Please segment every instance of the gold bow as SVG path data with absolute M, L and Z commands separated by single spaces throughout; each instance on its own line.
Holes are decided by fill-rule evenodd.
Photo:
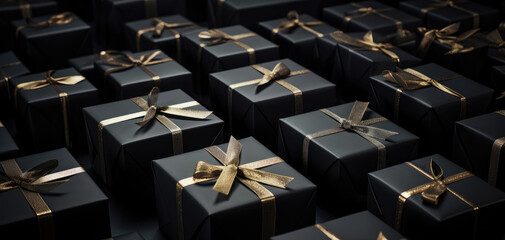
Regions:
M 432 180 L 433 178 L 433 183 L 430 187 L 426 189 L 421 193 L 423 201 L 427 203 L 435 206 L 438 205 L 439 200 L 440 196 L 446 192 L 447 188 L 447 186 L 443 183 L 442 178 L 443 180 L 443 169 L 431 159 L 430 160 L 430 170 L 429 175 L 430 173 Z
M 7 64 L 5 64 L 0 66 L 0 80 L 3 79 L 6 87 L 7 94 L 9 101 L 11 98 L 9 83 L 9 80 L 12 78 L 2 69 L 9 67 L 17 65 L 19 65 L 22 63 L 19 61 L 15 62 L 14 62 Z
M 33 22 L 30 18 L 26 19 L 27 25 L 19 26 L 16 30 L 16 39 L 19 35 L 19 33 L 21 29 L 26 28 L 44 28 L 67 24 L 73 21 L 74 15 L 70 12 L 65 12 L 63 13 L 51 16 L 49 20 L 38 22 Z
M 495 29 L 486 36 L 486 39 L 492 43 L 488 46 L 495 48 L 498 48 L 498 52 L 502 55 L 505 56 L 505 41 L 501 36 L 498 30 L 499 29 Z
M 309 27 L 312 26 L 322 25 L 323 23 L 322 21 L 318 21 L 304 22 L 300 21 L 299 15 L 297 11 L 291 10 L 293 11 L 288 12 L 287 16 L 287 20 L 281 22 L 277 27 L 272 30 L 272 37 L 271 35 L 272 41 L 273 41 L 278 32 L 288 29 L 293 29 L 297 27 L 300 27 L 313 34 L 317 36 L 322 38 L 323 34 L 314 30 Z
M 431 0 L 431 3 L 430 3 L 428 8 L 421 9 L 421 12 L 425 15 L 426 15 L 428 11 L 436 10 L 437 9 L 449 7 L 468 13 L 472 15 L 473 19 L 473 28 L 478 28 L 480 24 L 480 21 L 479 14 L 473 11 L 464 8 L 457 5 L 457 4 L 467 2 L 466 0 L 457 1 L 453 0 Z
M 262 81 L 259 81 L 257 85 L 263 85 L 272 81 L 277 80 L 288 77 L 290 75 L 291 71 L 284 63 L 280 62 L 274 67 L 274 68 L 271 72 L 265 73 L 261 80 Z
M 418 48 L 418 55 L 422 58 L 426 57 L 429 49 L 436 38 L 441 44 L 447 44 L 452 49 L 444 54 L 446 55 L 469 52 L 474 50 L 474 46 L 466 47 L 459 43 L 467 39 L 476 33 L 480 30 L 478 28 L 467 31 L 463 33 L 458 36 L 451 36 L 456 33 L 457 33 L 461 23 L 454 23 L 440 30 L 434 29 L 429 30 L 424 27 L 419 27 L 418 29 L 421 34 L 424 34 Z
M 321 231 L 324 234 L 331 240 L 342 240 L 338 237 L 332 232 L 322 225 L 320 224 L 316 224 L 315 227 Z M 378 236 L 377 236 L 376 240 L 387 240 L 387 239 L 382 232 L 379 232 Z
M 400 62 L 398 55 L 389 49 L 396 47 L 388 43 L 378 43 L 374 42 L 373 35 L 371 31 L 367 32 L 363 37 L 363 39 L 354 38 L 346 34 L 341 31 L 337 31 L 330 34 L 331 37 L 338 42 L 346 44 L 360 48 L 372 51 L 380 52 L 389 56 L 394 60 L 396 66 L 398 66 Z

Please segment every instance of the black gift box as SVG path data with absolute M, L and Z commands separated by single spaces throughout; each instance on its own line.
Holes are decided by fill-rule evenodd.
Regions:
M 54 233 L 55 239 L 103 239 L 111 236 L 109 220 L 109 214 L 108 199 L 87 173 L 84 172 L 70 177 L 68 181 L 62 184 L 47 194 L 40 194 L 52 213 L 52 217 L 54 224 Z M 2 213 L 0 216 L 0 231 L 2 234 L 2 239 L 39 239 L 39 227 L 36 215 L 19 189 L 15 188 L 0 193 L 0 210 Z M 56 169 L 50 173 L 55 173 L 81 166 L 78 163 L 66 149 L 58 149 L 50 151 L 36 154 L 15 159 L 21 170 L 26 171 L 36 165 L 51 159 L 56 159 L 59 163 Z M 0 165 L 0 172 L 4 170 Z
M 273 240 L 295 240 L 318 239 L 329 239 L 328 236 L 319 229 L 321 226 L 332 234 L 339 239 L 377 239 L 380 233 L 389 240 L 400 240 L 405 239 L 402 235 L 376 217 L 368 211 L 361 212 L 323 223 L 318 224 L 318 227 L 312 226 L 270 238 Z
M 10 92 L 9 86 L 9 82 L 11 78 L 21 76 L 30 73 L 30 72 L 11 50 L 10 52 L 0 53 L 0 118 L 9 118 L 13 116 L 11 100 L 13 93 Z
M 281 119 L 279 123 L 279 154 L 293 166 L 301 171 L 318 186 L 318 200 L 333 214 L 342 216 L 366 208 L 367 173 L 377 170 L 378 158 L 378 151 L 376 146 L 353 131 L 345 131 L 309 140 L 308 163 L 306 171 L 303 166 L 303 143 L 306 135 L 341 126 L 340 123 L 320 111 L 316 111 L 295 116 Z M 371 126 L 399 133 L 390 137 L 386 141 L 378 140 L 386 146 L 386 165 L 390 166 L 417 158 L 418 138 L 390 121 L 385 121 L 371 125 Z M 343 118 L 348 118 L 354 103 L 350 103 L 328 108 L 327 109 Z M 381 116 L 368 108 L 362 120 L 376 118 Z
M 17 91 L 17 99 L 13 99 L 17 104 L 16 112 L 18 135 L 26 142 L 20 142 L 25 144 L 28 150 L 37 152 L 65 146 L 65 132 L 63 110 L 62 102 L 58 92 L 53 86 L 49 85 L 38 89 L 30 90 L 25 90 L 21 89 Z M 85 136 L 84 125 L 81 108 L 98 104 L 99 102 L 98 90 L 86 79 L 74 85 L 57 84 L 58 87 L 67 94 L 70 110 L 68 113 L 69 132 L 72 145 L 78 148 L 85 145 Z M 46 79 L 42 74 L 31 74 L 26 76 L 14 78 L 10 81 L 10 87 L 12 93 L 18 84 Z M 74 68 L 68 68 L 55 71 L 52 76 L 55 78 L 80 75 Z
M 453 159 L 460 165 L 501 190 L 505 190 L 505 148 L 498 148 L 499 157 L 493 160 L 498 160 L 498 168 L 493 167 L 496 172 L 497 180 L 494 185 L 490 180 L 490 170 L 492 150 L 495 141 L 505 136 L 505 113 L 501 114 L 493 113 L 486 114 L 456 122 L 455 125 L 455 131 L 453 145 Z
M 192 32 L 183 36 L 183 53 L 186 55 L 183 60 L 185 65 L 195 73 L 195 89 L 203 93 L 208 93 L 208 74 L 221 71 L 238 68 L 252 64 L 265 62 L 279 59 L 279 47 L 276 45 L 260 36 L 254 36 L 237 40 L 243 43 L 254 49 L 255 62 L 251 64 L 249 54 L 247 50 L 231 42 L 227 42 L 216 45 L 202 47 L 200 62 L 198 60 L 200 44 L 208 42 L 209 41 L 198 38 L 199 32 Z M 232 36 L 238 34 L 251 33 L 249 29 L 238 25 L 229 27 L 222 28 L 218 29 Z
M 182 212 L 184 235 L 184 239 L 261 239 L 262 229 L 262 207 L 260 199 L 248 188 L 240 182 L 236 180 L 227 196 L 213 190 L 214 181 L 187 186 L 182 189 Z M 181 180 L 192 176 L 197 162 L 202 161 L 214 165 L 221 166 L 221 163 L 206 151 L 200 150 L 168 158 L 152 161 L 155 183 L 157 213 L 160 229 L 171 239 L 178 239 L 178 224 L 176 198 L 176 183 Z M 271 192 L 275 198 L 275 234 L 280 234 L 313 224 L 315 219 L 315 202 L 316 186 L 292 168 L 285 162 L 258 169 L 268 172 L 295 178 L 283 189 L 259 183 Z M 242 152 L 240 156 L 240 165 L 274 157 L 276 156 L 253 138 L 249 138 L 238 140 L 242 145 Z M 217 146 L 226 153 L 228 143 Z
M 113 238 L 115 240 L 144 240 L 144 239 L 139 233 L 135 232 L 133 233 L 129 233 L 120 235 Z
M 100 53 L 90 55 L 82 56 L 74 58 L 68 60 L 68 65 L 76 70 L 82 75 L 86 77 L 92 84 L 98 88 L 102 88 L 103 86 L 102 81 L 103 83 L 103 76 L 98 76 L 95 70 L 95 67 L 94 62 L 100 59 Z M 131 52 L 126 52 L 129 53 Z
M 505 65 L 503 66 L 496 66 L 492 67 L 491 74 L 490 83 L 490 87 L 495 90 L 493 100 L 493 109 L 499 110 L 500 109 L 505 109 Z
M 307 13 L 317 17 L 318 11 L 317 4 L 310 0 L 261 0 L 253 1 L 231 0 L 207 0 L 208 10 L 207 14 L 209 27 L 210 28 L 222 27 L 234 25 L 241 25 L 254 30 L 258 22 L 284 17 L 290 10 L 294 10 L 300 13 Z
M 13 139 L 12 138 L 9 132 L 0 120 L 0 160 L 3 160 L 12 158 L 17 156 L 19 151 L 19 149 L 17 145 Z
M 450 24 L 460 22 L 461 24 L 460 31 L 466 31 L 474 28 L 474 18 L 470 11 L 478 14 L 478 27 L 482 30 L 490 30 L 495 28 L 498 26 L 499 18 L 499 13 L 497 9 L 490 8 L 473 1 L 460 1 L 453 4 L 458 7 L 447 7 L 430 10 L 423 14 L 423 9 L 428 8 L 435 2 L 427 0 L 412 0 L 410 1 L 404 1 L 400 2 L 400 9 L 424 19 L 424 25 L 429 28 L 433 28 L 440 29 Z M 468 11 L 459 10 L 458 8 L 466 9 Z
M 98 87 L 101 91 L 102 98 L 107 101 L 112 100 L 119 100 L 144 95 L 155 86 L 155 82 L 152 77 L 138 66 L 120 71 L 110 73 L 106 78 L 105 73 L 108 69 L 118 67 L 114 65 L 110 65 L 99 59 L 94 64 L 99 84 L 104 87 Z M 192 74 L 185 68 L 173 59 L 172 61 L 151 65 L 144 66 L 160 77 L 158 88 L 162 91 L 177 89 L 181 89 L 189 93 L 192 89 Z M 143 55 L 158 51 L 155 50 L 134 53 L 124 52 L 137 59 Z M 151 60 L 153 61 L 169 58 L 167 55 L 162 52 Z
M 216 73 L 210 74 L 211 96 L 211 100 L 217 114 L 227 121 L 229 130 L 231 124 L 233 135 L 239 137 L 253 136 L 270 149 L 276 149 L 278 126 L 278 119 L 295 115 L 295 98 L 293 92 L 276 82 L 269 83 L 259 86 L 257 84 L 240 87 L 234 89 L 232 95 L 232 103 L 229 102 L 229 89 L 230 85 L 263 78 L 263 74 L 249 66 Z M 312 72 L 308 72 L 283 79 L 302 91 L 303 105 L 303 112 L 313 111 L 318 109 L 336 104 L 336 90 L 335 85 Z M 259 65 L 271 71 L 280 62 L 284 63 L 292 72 L 305 69 L 305 68 L 288 59 L 281 60 L 260 64 Z M 232 116 L 230 116 L 228 111 L 230 103 L 232 110 Z
M 121 194 L 129 194 L 133 191 L 137 192 L 135 199 L 153 199 L 151 161 L 157 159 L 173 155 L 173 149 L 172 132 L 155 119 L 142 128 L 135 123 L 142 120 L 144 116 L 104 126 L 102 141 L 104 153 L 104 161 L 99 157 L 100 151 L 100 142 L 98 134 L 99 123 L 104 120 L 144 111 L 131 100 L 123 100 L 87 108 L 83 110 L 86 126 L 89 151 L 92 158 L 93 170 L 103 178 L 106 174 L 105 182 L 113 190 Z M 181 129 L 183 138 L 183 151 L 187 152 L 223 142 L 222 132 L 224 123 L 216 115 L 211 115 L 204 120 L 176 117 L 169 115 L 164 115 Z M 172 90 L 174 91 L 160 92 L 157 106 L 166 106 L 194 101 L 181 90 Z M 199 105 L 188 108 L 198 110 L 207 110 Z
M 25 27 L 20 30 L 16 42 L 20 56 L 24 61 L 34 71 L 43 71 L 51 69 L 57 69 L 66 67 L 68 59 L 75 57 L 92 53 L 91 27 L 74 14 L 73 14 L 73 18 L 70 23 L 40 28 L 33 28 Z M 25 20 L 16 20 L 12 22 L 12 26 L 16 29 L 27 24 Z M 31 18 L 36 23 L 49 20 L 51 16 Z
M 400 96 L 398 115 L 398 124 L 415 134 L 421 138 L 420 153 L 432 153 L 437 152 L 450 153 L 450 143 L 452 138 L 453 124 L 455 121 L 460 120 L 461 112 L 461 100 L 457 97 L 442 91 L 433 86 L 429 86 L 412 90 L 403 90 Z M 491 101 L 493 90 L 482 85 L 435 64 L 427 64 L 422 66 L 411 68 L 431 78 L 436 79 L 447 77 L 454 77 L 454 78 L 439 82 L 444 85 L 466 97 L 467 106 L 466 111 L 466 117 L 470 117 L 485 113 Z M 390 82 L 380 75 L 371 77 L 370 94 L 370 103 L 372 108 L 389 119 L 394 119 L 395 97 L 396 92 L 399 87 L 396 83 Z
M 502 239 L 504 232 L 505 219 L 500 216 L 505 210 L 505 193 L 491 186 L 477 177 L 471 176 L 446 185 L 449 190 L 440 197 L 437 207 L 423 202 L 421 193 L 411 195 L 406 200 L 400 213 L 398 206 L 400 200 L 409 195 L 404 193 L 415 187 L 432 182 L 430 172 L 430 158 L 443 169 L 443 179 L 464 172 L 465 170 L 439 155 L 433 155 L 410 162 L 413 166 L 404 163 L 369 174 L 368 210 L 410 239 Z M 395 223 L 397 216 L 401 217 L 398 230 Z M 467 203 L 454 195 L 456 194 L 467 200 Z M 414 166 L 425 172 L 424 174 L 412 167 Z
M 324 23 L 320 25 L 312 26 L 307 26 L 311 29 L 317 32 L 318 34 L 310 32 L 300 27 L 296 27 L 278 32 L 277 34 L 273 35 L 272 30 L 276 28 L 282 22 L 288 20 L 284 18 L 259 23 L 258 32 L 267 39 L 272 39 L 272 41 L 280 46 L 281 56 L 287 58 L 289 58 L 304 66 L 314 70 L 318 69 L 318 60 L 314 51 L 316 42 L 316 38 L 321 37 L 337 30 L 336 29 Z M 318 20 L 306 14 L 301 14 L 298 19 L 302 22 L 314 22 Z

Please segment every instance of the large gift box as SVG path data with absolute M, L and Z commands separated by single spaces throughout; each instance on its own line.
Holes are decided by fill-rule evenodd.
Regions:
M 14 78 L 10 81 L 10 86 L 14 99 L 14 104 L 16 108 L 17 128 L 20 139 L 23 139 L 27 149 L 31 151 L 40 151 L 53 149 L 57 147 L 63 147 L 72 148 L 72 146 L 81 147 L 85 145 L 85 136 L 84 125 L 81 108 L 98 104 L 99 100 L 98 92 L 96 88 L 73 68 L 68 68 L 55 71 L 51 71 Z
M 317 69 L 318 65 L 314 52 L 316 42 L 316 38 L 322 37 L 332 32 L 336 31 L 336 29 L 318 20 L 307 14 L 299 14 L 295 11 L 291 11 L 287 14 L 286 18 L 260 22 L 258 32 L 263 36 L 272 40 L 272 41 L 280 46 L 281 56 L 289 58 L 306 67 L 313 69 Z
M 12 51 L 9 51 L 4 53 L 0 53 L 0 118 L 7 118 L 11 117 L 12 111 L 12 103 L 11 105 L 12 94 L 9 87 L 9 82 L 12 78 L 24 75 L 30 73 L 30 72 L 25 66 L 17 57 Z
M 79 164 L 65 148 L 8 160 L 0 161 L 0 171 L 2 182 L 0 186 L 0 213 L 0 231 L 3 239 L 103 239 L 111 236 L 109 220 L 109 200 Z
M 244 27 L 238 25 L 217 29 L 213 29 L 205 31 L 189 33 L 183 36 L 183 53 L 187 55 L 183 59 L 185 65 L 195 73 L 195 90 L 204 93 L 208 93 L 208 74 L 210 73 L 222 71 L 250 65 L 279 59 L 279 47 L 276 45 Z
M 279 121 L 279 155 L 302 172 L 318 186 L 318 200 L 325 208 L 334 214 L 342 216 L 366 208 L 367 173 L 417 158 L 417 152 L 418 138 L 412 134 L 368 108 L 368 102 L 357 102 L 349 103 L 295 116 L 284 118 Z
M 185 154 L 153 161 L 152 167 L 154 173 L 156 197 L 157 214 L 161 231 L 171 239 L 266 239 L 275 234 L 280 234 L 314 224 L 315 216 L 315 202 L 316 186 L 292 168 L 280 158 L 251 137 L 238 141 L 232 136 L 229 143 L 210 147 Z
M 485 113 L 491 102 L 493 90 L 436 64 L 427 64 L 421 66 L 402 70 L 398 68 L 399 72 L 386 71 L 381 75 L 371 77 L 370 94 L 371 107 L 378 112 L 415 134 L 421 138 L 420 149 L 422 153 L 433 153 L 437 152 L 450 153 L 450 145 L 455 121 Z
M 344 239 L 367 239 L 371 240 L 375 239 L 380 240 L 404 240 L 405 238 L 399 233 L 372 214 L 367 211 L 360 212 L 323 223 L 319 223 L 315 225 L 280 235 L 271 238 L 271 240 L 296 240 L 319 239 L 329 239 L 333 240 Z M 336 205 L 341 205 L 338 203 L 333 203 Z
M 215 73 L 210 75 L 211 93 L 211 100 L 217 114 L 227 121 L 228 129 L 237 137 L 253 136 L 269 148 L 276 149 L 278 126 L 278 119 L 306 112 L 312 111 L 336 104 L 336 86 L 311 71 L 288 59 L 281 60 Z
M 177 89 L 181 89 L 189 93 L 192 89 L 192 74 L 184 67 L 161 51 L 153 50 L 135 53 L 111 53 L 107 56 L 103 56 L 95 62 L 95 68 L 97 76 L 101 91 L 102 98 L 107 101 L 114 100 L 119 100 L 144 95 L 152 88 L 156 86 L 162 91 Z
M 434 155 L 391 167 L 369 174 L 368 210 L 410 239 L 502 239 L 504 232 L 505 219 L 501 217 L 505 209 L 505 193 L 493 187 L 471 173 L 439 155 Z
M 155 87 L 148 96 L 138 97 L 91 107 L 83 109 L 86 126 L 89 151 L 92 158 L 92 165 L 94 170 L 111 189 L 117 193 L 126 195 L 133 199 L 153 200 L 153 194 L 152 173 L 150 165 L 152 160 L 203 148 L 223 141 L 223 122 L 181 90 L 161 92 Z M 133 191 L 135 196 L 130 196 Z
M 91 54 L 92 50 L 91 27 L 74 14 L 69 12 L 65 12 L 57 15 L 38 17 L 33 17 L 30 21 L 22 20 L 16 20 L 11 22 L 16 31 L 14 32 L 16 39 L 16 45 L 21 57 L 26 60 L 26 63 L 35 71 L 45 71 L 49 69 L 56 69 L 66 67 L 68 59 L 83 55 Z
M 0 160 L 9 159 L 17 156 L 19 151 L 19 149 L 16 143 L 11 136 L 9 132 L 0 120 Z
M 505 144 L 505 110 L 495 112 L 486 114 L 456 122 L 455 127 L 453 154 L 453 160 L 466 169 L 470 171 L 497 188 L 505 191 L 505 148 L 503 147 Z

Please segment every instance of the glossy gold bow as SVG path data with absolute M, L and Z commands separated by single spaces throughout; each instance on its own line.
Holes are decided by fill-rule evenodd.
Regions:
M 19 35 L 19 31 L 24 28 L 45 28 L 54 26 L 58 25 L 62 25 L 70 23 L 73 20 L 74 16 L 71 12 L 65 12 L 63 13 L 51 16 L 48 20 L 40 22 L 33 22 L 30 18 L 26 19 L 27 25 L 19 26 L 16 30 L 16 37 L 20 36 Z
M 83 76 L 79 75 L 68 76 L 56 78 L 51 75 L 53 75 L 55 71 L 54 70 L 50 70 L 41 74 L 45 77 L 45 79 L 28 82 L 19 84 L 16 88 L 18 89 L 29 90 L 33 90 L 41 88 L 48 86 L 52 84 L 74 85 L 84 80 L 85 79 Z
M 131 56 L 131 55 L 123 53 L 118 53 L 115 55 L 111 55 L 108 57 L 103 57 L 103 62 L 109 65 L 118 66 L 116 67 L 110 68 L 106 70 L 104 75 L 107 76 L 111 73 L 125 70 L 136 67 L 140 67 L 143 71 L 150 75 L 153 79 L 157 77 L 159 81 L 159 77 L 145 66 L 153 65 L 170 61 L 173 59 L 168 58 L 156 60 L 153 60 L 155 57 L 162 53 L 161 51 L 155 51 L 153 52 L 145 54 L 136 59 Z
M 488 46 L 495 48 L 498 48 L 498 52 L 502 55 L 505 56 L 505 40 L 502 38 L 498 29 L 495 29 L 486 36 L 486 39 L 492 43 Z
M 445 53 L 445 55 L 469 52 L 474 50 L 474 46 L 466 47 L 459 43 L 467 39 L 479 31 L 478 28 L 467 31 L 463 33 L 458 36 L 453 36 L 453 34 L 457 33 L 461 23 L 454 23 L 442 29 L 433 29 L 429 30 L 424 27 L 419 27 L 418 29 L 421 34 L 424 34 L 418 48 L 418 55 L 422 58 L 426 57 L 429 49 L 434 40 L 438 40 L 440 43 L 445 44 L 451 47 L 451 50 Z
M 156 37 L 154 38 L 160 37 L 163 33 L 165 29 L 171 31 L 178 40 L 180 38 L 180 34 L 176 31 L 173 29 L 184 27 L 193 26 L 194 24 L 190 22 L 182 23 L 168 23 L 158 18 L 153 18 L 152 21 L 153 27 L 148 28 L 137 31 L 136 39 L 137 47 L 137 51 L 140 51 L 140 39 L 142 35 L 148 32 L 152 32 L 152 37 Z
M 378 43 L 374 42 L 373 35 L 371 31 L 367 32 L 363 37 L 363 39 L 354 38 L 346 34 L 341 31 L 337 31 L 330 34 L 330 36 L 338 42 L 361 48 L 367 50 L 380 52 L 387 55 L 393 59 L 397 66 L 400 62 L 398 55 L 389 49 L 394 48 L 394 46 L 388 43 Z
M 272 71 L 266 74 L 264 74 L 261 80 L 262 81 L 259 81 L 257 85 L 263 85 L 272 81 L 277 80 L 288 77 L 290 75 L 291 71 L 284 63 L 280 62 L 274 67 L 274 69 Z
M 316 21 L 304 22 L 300 21 L 299 15 L 297 11 L 291 10 L 293 11 L 288 12 L 287 16 L 287 20 L 281 22 L 277 27 L 272 30 L 272 40 L 273 40 L 278 32 L 288 29 L 293 29 L 297 27 L 300 27 L 313 34 L 319 37 L 323 37 L 323 34 L 316 31 L 310 28 L 310 26 L 314 26 L 321 25 L 324 23 L 321 21 Z
M 253 36 L 257 36 L 256 35 L 255 33 L 246 33 L 235 35 L 232 36 L 221 31 L 217 29 L 212 29 L 204 31 L 203 31 L 199 33 L 198 37 L 203 40 L 209 41 L 205 43 L 205 46 L 211 46 L 220 44 L 225 43 L 229 41 L 237 41 L 240 39 Z
M 441 195 L 447 191 L 447 187 L 442 180 L 443 180 L 443 169 L 438 165 L 431 159 L 430 160 L 430 170 L 429 174 L 430 174 L 433 180 L 433 185 L 431 185 L 428 189 L 424 190 L 421 194 L 423 201 L 424 202 L 435 206 L 438 205 L 439 199 Z

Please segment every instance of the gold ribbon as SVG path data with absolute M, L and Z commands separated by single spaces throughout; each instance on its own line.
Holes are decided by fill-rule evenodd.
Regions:
M 505 91 L 503 91 L 500 96 L 499 96 L 495 99 L 499 100 L 505 98 Z
M 161 36 L 164 30 L 166 29 L 171 32 L 174 36 L 176 40 L 177 51 L 177 55 L 178 61 L 181 61 L 181 46 L 180 37 L 181 37 L 180 33 L 176 30 L 173 28 L 179 28 L 183 27 L 194 26 L 194 24 L 190 22 L 182 23 L 168 23 L 158 18 L 153 18 L 151 23 L 155 26 L 149 28 L 143 29 L 137 31 L 136 40 L 137 51 L 140 51 L 140 40 L 142 35 L 149 32 L 152 32 L 152 36 L 157 38 Z
M 232 113 L 233 109 L 232 105 L 233 95 L 233 90 L 237 88 L 251 85 L 255 85 L 260 86 L 269 83 L 273 82 L 277 83 L 287 89 L 293 93 L 295 102 L 294 109 L 295 114 L 303 113 L 303 96 L 302 91 L 283 79 L 310 72 L 310 70 L 306 69 L 291 72 L 291 71 L 283 62 L 278 62 L 272 71 L 258 65 L 251 65 L 251 67 L 265 75 L 260 79 L 256 79 L 243 82 L 239 83 L 231 84 L 228 88 L 228 113 L 230 130 L 232 130 Z
M 145 18 L 150 18 L 157 17 L 158 13 L 157 8 L 157 0 L 144 0 L 145 14 Z
M 460 104 L 460 119 L 466 118 L 467 105 L 467 101 L 466 97 L 452 89 L 448 87 L 441 84 L 440 82 L 447 80 L 456 78 L 461 76 L 457 74 L 435 79 L 429 77 L 415 70 L 411 69 L 405 69 L 397 68 L 397 72 L 393 72 L 389 70 L 384 70 L 382 74 L 384 78 L 390 81 L 399 85 L 395 93 L 394 110 L 394 116 L 395 122 L 399 122 L 399 110 L 401 94 L 404 90 L 413 90 L 425 87 L 433 86 L 441 91 L 459 98 L 461 103 Z
M 169 115 L 195 119 L 205 119 L 213 112 L 200 110 L 186 109 L 186 108 L 199 105 L 199 103 L 195 101 L 186 102 L 179 104 L 168 106 L 157 106 L 157 104 L 160 88 L 154 87 L 148 95 L 148 101 L 146 101 L 140 97 L 131 98 L 130 100 L 140 107 L 143 111 L 103 120 L 98 123 L 98 134 L 99 156 L 102 166 L 101 178 L 106 182 L 106 170 L 104 154 L 103 137 L 103 130 L 106 126 L 133 119 L 143 117 L 143 121 L 136 122 L 136 124 L 142 127 L 155 119 L 157 120 L 171 132 L 172 136 L 172 147 L 174 155 L 183 153 L 183 139 L 182 130 L 172 121 L 164 115 Z
M 182 191 L 184 187 L 198 183 L 217 179 L 213 189 L 218 192 L 223 194 L 228 195 L 235 179 L 239 180 L 243 184 L 256 194 L 260 198 L 262 205 L 262 239 L 267 239 L 274 235 L 276 218 L 275 196 L 266 188 L 259 183 L 261 183 L 280 188 L 285 189 L 287 184 L 295 178 L 258 170 L 257 169 L 273 165 L 284 162 L 281 158 L 276 157 L 265 159 L 250 163 L 239 165 L 240 161 L 240 154 L 242 150 L 242 145 L 231 135 L 226 154 L 218 146 L 212 146 L 204 149 L 220 162 L 223 166 L 214 165 L 201 161 L 197 163 L 192 177 L 183 179 L 177 182 L 176 187 L 176 191 L 179 239 L 184 239 L 183 215 L 182 210 Z
M 55 188 L 69 180 L 68 178 L 77 174 L 86 172 L 82 167 L 78 167 L 50 174 L 58 165 L 58 161 L 53 159 L 43 162 L 35 166 L 24 172 L 20 168 L 15 159 L 9 159 L 11 160 L 0 161 L 0 165 L 3 169 L 0 173 L 0 178 L 2 181 L 0 184 L 0 193 L 6 191 L 18 188 L 37 216 L 40 234 L 41 239 L 55 239 L 54 228 L 54 224 L 51 210 L 46 203 L 40 194 L 48 194 Z
M 471 14 L 473 19 L 473 28 L 478 28 L 480 24 L 480 21 L 479 14 L 470 10 L 469 10 L 457 5 L 457 4 L 467 2 L 466 0 L 459 1 L 449 0 L 431 0 L 433 3 L 430 4 L 428 8 L 421 9 L 421 12 L 424 16 L 430 11 L 442 8 L 450 7 L 467 13 Z
M 499 29 L 495 29 L 486 36 L 486 39 L 492 43 L 492 44 L 489 45 L 490 47 L 497 48 L 499 53 L 504 56 L 505 56 L 505 41 L 501 36 L 498 30 Z
M 325 35 L 323 34 L 310 28 L 310 26 L 315 26 L 325 24 L 321 21 L 316 21 L 304 22 L 300 21 L 299 15 L 297 11 L 291 10 L 293 11 L 288 12 L 287 16 L 287 20 L 283 21 L 275 28 L 272 31 L 271 39 L 274 41 L 275 37 L 278 33 L 279 32 L 288 29 L 293 29 L 299 27 L 317 36 L 318 37 L 322 37 Z
M 16 109 L 18 109 L 17 96 L 19 90 L 33 90 L 41 88 L 48 86 L 52 86 L 58 93 L 60 99 L 62 110 L 63 123 L 65 139 L 65 144 L 67 148 L 71 149 L 72 147 L 70 128 L 69 126 L 70 112 L 70 107 L 69 103 L 68 94 L 61 89 L 59 85 L 61 84 L 66 85 L 74 85 L 86 79 L 82 75 L 77 75 L 55 78 L 52 76 L 55 70 L 50 70 L 41 74 L 45 79 L 28 82 L 22 83 L 17 85 L 14 91 L 14 98 Z
M 26 19 L 27 25 L 24 25 L 17 27 L 16 32 L 16 38 L 18 38 L 20 30 L 24 29 L 25 28 L 45 28 L 52 27 L 54 26 L 67 24 L 73 21 L 74 15 L 70 12 L 65 12 L 63 13 L 51 16 L 49 20 L 38 22 L 33 22 L 30 18 Z
M 6 86 L 6 88 L 8 99 L 11 99 L 10 89 L 9 85 L 9 81 L 11 78 L 4 70 L 4 68 L 10 67 L 12 66 L 19 65 L 22 63 L 19 61 L 15 62 L 2 65 L 0 65 L 0 79 L 3 79 Z
M 377 123 L 387 121 L 387 119 L 383 117 L 374 118 L 365 120 L 362 119 L 367 109 L 369 102 L 364 102 L 356 101 L 353 106 L 347 119 L 341 117 L 327 109 L 321 109 L 320 111 L 336 121 L 340 124 L 339 126 L 314 133 L 306 135 L 304 138 L 302 148 L 302 163 L 304 172 L 307 173 L 308 169 L 308 161 L 310 141 L 313 139 L 345 131 L 350 131 L 355 133 L 367 140 L 378 148 L 378 153 L 377 170 L 386 167 L 386 147 L 387 146 L 375 139 L 385 140 L 391 136 L 398 134 L 399 133 L 370 126 L 368 126 Z
M 315 227 L 321 231 L 324 234 L 331 240 L 342 240 L 335 235 L 335 234 L 330 231 L 325 227 L 321 224 L 316 224 Z M 387 239 L 382 232 L 379 232 L 378 236 L 377 236 L 376 240 L 387 240 Z
M 438 204 L 438 197 L 446 191 L 452 194 L 471 207 L 475 213 L 474 224 L 474 239 L 476 234 L 477 224 L 478 206 L 467 199 L 447 186 L 451 184 L 473 176 L 475 176 L 471 173 L 466 171 L 447 177 L 443 177 L 443 169 L 439 166 L 430 158 L 430 173 L 427 173 L 420 168 L 409 162 L 405 163 L 432 181 L 412 188 L 401 193 L 398 197 L 395 219 L 395 226 L 397 231 L 401 231 L 403 213 L 403 209 L 407 199 L 414 195 L 421 193 L 422 195 L 423 201 L 434 205 Z
M 396 66 L 400 65 L 400 60 L 397 54 L 388 49 L 395 48 L 394 46 L 388 43 L 378 43 L 374 42 L 373 35 L 371 31 L 367 32 L 363 37 L 363 39 L 354 38 L 346 34 L 341 31 L 337 31 L 329 34 L 331 37 L 338 42 L 346 44 L 367 50 L 379 52 L 383 53 L 392 58 Z
M 444 54 L 446 55 L 469 52 L 474 50 L 474 46 L 466 47 L 459 43 L 464 41 L 476 33 L 480 30 L 478 28 L 467 31 L 463 33 L 458 36 L 453 36 L 453 34 L 457 33 L 461 23 L 454 23 L 442 29 L 433 29 L 429 30 L 424 27 L 419 27 L 418 29 L 421 34 L 424 34 L 422 39 L 417 50 L 418 54 L 421 58 L 425 58 L 434 40 L 438 40 L 442 44 L 448 45 L 452 49 Z
M 492 186 L 496 186 L 496 184 L 498 176 L 498 171 L 500 159 L 500 154 L 501 150 L 505 144 L 505 137 L 500 137 L 502 138 L 499 138 L 494 141 L 491 149 L 490 162 L 489 170 L 488 175 L 488 183 L 492 185 Z M 500 111 L 495 112 L 505 117 L 505 110 Z

